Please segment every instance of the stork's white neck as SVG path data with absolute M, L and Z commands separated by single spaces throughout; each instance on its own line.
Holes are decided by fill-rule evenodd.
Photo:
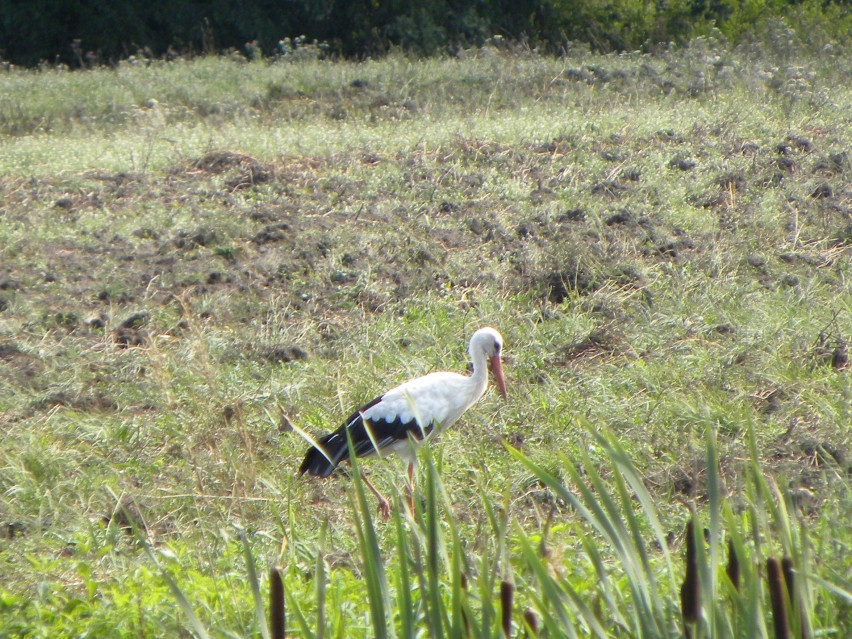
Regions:
M 469 389 L 471 399 L 469 400 L 471 404 L 477 401 L 484 393 L 486 389 L 488 381 L 488 368 L 486 355 L 482 349 L 470 349 L 474 352 L 470 353 L 473 368 L 473 372 L 468 378 L 467 382 Z

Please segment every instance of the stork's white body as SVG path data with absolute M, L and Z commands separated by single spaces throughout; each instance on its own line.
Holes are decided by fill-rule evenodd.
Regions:
M 346 436 L 351 439 L 354 452 L 359 457 L 396 453 L 408 456 L 410 436 L 416 444 L 450 427 L 471 406 L 480 399 L 487 387 L 489 364 L 502 396 L 507 396 L 500 358 L 502 338 L 495 329 L 487 327 L 477 331 L 471 338 L 468 351 L 473 365 L 473 374 L 466 376 L 451 372 L 436 372 L 414 379 L 392 389 L 354 412 L 338 430 L 320 439 L 308 450 L 299 472 L 325 477 L 330 475 L 339 463 L 350 455 Z
M 465 376 L 452 372 L 437 372 L 412 380 L 394 388 L 384 394 L 379 402 L 362 413 L 363 417 L 371 421 L 381 420 L 408 423 L 414 420 L 425 429 L 432 427 L 438 432 L 450 427 L 471 406 L 479 400 L 486 390 L 487 382 L 486 372 L 483 365 L 481 376 Z
M 475 386 L 470 383 L 472 378 L 449 372 L 436 372 L 407 382 L 386 392 L 377 402 L 368 404 L 351 417 L 345 426 L 351 433 L 359 419 L 373 426 L 371 443 L 374 449 L 367 451 L 362 456 L 377 454 L 381 456 L 394 453 L 407 457 L 410 450 L 407 437 L 409 431 L 416 445 L 448 428 L 472 405 L 482 396 L 486 387 L 485 380 Z M 345 431 L 331 434 L 325 444 L 335 444 L 339 437 L 344 446 L 346 435 Z M 392 426 L 389 431 L 384 425 Z

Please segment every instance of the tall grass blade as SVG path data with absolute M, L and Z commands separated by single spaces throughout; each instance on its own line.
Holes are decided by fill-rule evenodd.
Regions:
M 509 518 L 508 495 L 504 495 L 504 500 L 502 504 L 487 491 L 485 478 L 481 475 L 478 479 L 480 502 L 485 512 L 491 531 L 488 543 L 482 551 L 479 562 L 476 580 L 479 607 L 477 618 L 469 617 L 478 636 L 491 638 L 499 632 L 499 612 L 494 604 L 494 594 L 497 588 L 497 583 L 505 573 L 502 567 L 508 563 L 507 538 L 509 534 Z
M 247 576 L 254 600 L 254 613 L 263 639 L 269 639 L 270 635 L 266 623 L 266 617 L 263 598 L 260 590 L 260 586 L 254 558 L 247 536 L 242 528 L 238 528 L 237 532 L 242 545 L 245 562 L 246 562 Z
M 643 479 L 633 463 L 628 453 L 613 434 L 606 435 L 596 430 L 590 429 L 600 443 L 605 448 L 610 459 L 615 464 L 623 478 L 627 481 L 640 505 L 665 560 L 669 579 L 669 590 L 674 591 L 676 587 L 674 576 L 673 562 L 668 548 L 667 535 L 659 519 L 657 506 L 655 500 L 650 494 Z
M 723 623 L 723 609 L 716 604 L 718 592 L 717 576 L 720 563 L 719 543 L 723 534 L 721 523 L 722 481 L 719 470 L 718 452 L 715 429 L 708 426 L 705 431 L 705 465 L 706 469 L 709 517 L 709 556 L 703 557 L 700 567 L 703 590 L 703 596 L 706 613 L 707 632 L 710 637 L 718 637 L 718 626 Z M 700 547 L 701 555 L 706 555 L 703 543 Z
M 619 452 L 615 438 L 606 439 L 602 434 L 596 433 L 613 468 L 612 480 L 615 486 L 618 501 L 613 499 L 609 515 L 618 520 L 626 520 L 628 525 L 627 529 L 621 528 L 625 537 L 624 544 L 634 565 L 637 588 L 647 603 L 647 628 L 656 628 L 655 633 L 666 627 L 664 616 L 665 607 L 660 596 L 660 590 L 648 553 L 648 545 L 644 539 L 645 530 L 642 524 L 653 519 L 657 524 L 656 536 L 662 552 L 668 560 L 667 544 L 656 517 L 656 510 L 630 459 L 623 450 Z M 634 509 L 634 496 L 643 507 L 645 518 L 641 522 Z M 597 481 L 599 497 L 608 495 L 609 489 Z M 629 483 L 632 493 L 627 489 L 626 477 L 632 478 Z M 647 502 L 640 498 L 641 493 L 647 495 Z M 667 562 L 671 574 L 671 564 Z
M 633 512 L 632 498 L 621 478 L 615 480 L 618 500 L 605 484 L 592 459 L 585 453 L 580 454 L 583 475 L 570 460 L 564 460 L 564 467 L 580 495 L 580 499 L 565 488 L 556 478 L 518 451 L 509 448 L 511 454 L 532 472 L 540 481 L 573 506 L 577 513 L 596 529 L 614 549 L 627 576 L 627 582 L 632 598 L 633 612 L 623 618 L 632 628 L 631 632 L 641 636 L 654 637 L 666 634 L 665 612 L 655 581 L 650 575 L 651 569 L 645 549 L 638 520 Z M 603 450 L 613 457 L 615 453 L 611 446 L 605 445 Z M 610 463 L 618 474 L 619 464 L 610 457 Z M 624 523 L 625 518 L 629 522 L 630 530 Z
M 635 620 L 639 622 L 636 631 L 643 636 L 651 637 L 664 635 L 663 624 L 654 612 L 660 609 L 654 605 L 654 589 L 648 577 L 649 572 L 644 565 L 648 557 L 636 547 L 634 537 L 624 525 L 624 519 L 632 520 L 632 505 L 628 498 L 619 505 L 606 486 L 594 463 L 586 454 L 582 454 L 583 469 L 589 484 L 586 484 L 577 469 L 570 464 L 568 471 L 594 516 L 593 524 L 597 521 L 597 528 L 606 531 L 607 539 L 613 546 L 626 573 L 628 585 L 631 593 Z
M 466 575 L 468 568 L 465 561 L 462 544 L 454 517 L 448 516 L 445 522 L 449 529 L 452 545 L 452 550 L 449 557 L 451 582 L 450 589 L 449 629 L 448 634 L 452 639 L 462 639 L 469 636 L 469 624 L 464 609 L 467 595 L 466 584 Z M 445 506 L 447 512 L 452 512 L 448 502 Z
M 294 423 L 289 423 L 290 427 L 312 447 L 318 450 L 326 459 L 330 463 L 334 464 L 332 458 L 328 453 L 324 445 L 322 445 L 311 435 Z M 368 434 L 370 434 L 370 429 L 367 429 Z
M 496 551 L 492 571 L 494 575 L 498 575 L 500 570 L 501 562 L 505 563 L 507 553 L 506 548 L 506 539 L 508 532 L 508 513 L 509 509 L 504 505 L 502 512 L 498 512 L 499 502 L 488 493 L 481 478 L 478 485 L 481 503 L 484 508 L 487 519 L 490 525 L 493 536 L 496 541 Z
M 583 548 L 590 559 L 598 577 L 596 593 L 602 598 L 606 610 L 614 625 L 624 628 L 629 627 L 629 623 L 624 617 L 623 611 L 628 609 L 620 588 L 612 583 L 598 544 L 581 530 L 577 527 L 576 533 L 580 540 Z
M 392 514 L 394 521 L 396 533 L 396 550 L 398 558 L 398 566 L 396 576 L 396 591 L 397 613 L 399 617 L 401 633 L 403 637 L 415 637 L 415 605 L 412 588 L 410 569 L 410 565 L 412 561 L 404 517 L 400 514 L 400 504 L 398 498 L 394 504 L 394 510 Z
M 314 581 L 316 588 L 317 618 L 317 628 L 316 635 L 317 639 L 324 639 L 325 635 L 326 621 L 326 586 L 325 563 L 324 557 L 322 552 L 318 552 L 316 558 L 316 564 L 314 574 Z
M 207 639 L 209 635 L 206 629 L 196 614 L 186 597 L 168 571 L 162 565 L 157 558 L 148 541 L 140 536 L 136 537 L 142 544 L 149 558 L 154 564 L 160 572 L 169 589 L 189 623 L 195 635 L 201 639 Z
M 523 530 L 516 523 L 516 530 L 523 557 L 532 571 L 541 594 L 538 598 L 538 603 L 543 616 L 543 623 L 547 626 L 554 626 L 561 629 L 568 637 L 575 637 L 574 623 L 565 604 L 563 593 L 535 550 Z
M 159 571 L 161 575 L 197 637 L 205 639 L 209 636 L 206 629 L 192 607 L 187 598 L 171 575 L 159 561 L 147 538 L 139 528 L 135 526 L 131 529 L 138 544 L 144 548 L 146 554 Z M 133 521 L 126 511 L 125 503 L 108 487 L 108 491 L 117 503 L 116 508 L 122 510 L 125 517 L 128 521 Z
M 763 542 L 759 531 L 771 530 L 765 515 L 768 511 L 773 520 L 778 521 L 778 514 L 775 505 L 772 491 L 761 469 L 760 458 L 753 426 L 749 425 L 747 436 L 749 448 L 749 473 L 751 481 L 750 501 L 752 502 L 755 524 L 753 529 L 755 548 L 760 552 Z
M 807 580 L 811 582 L 830 593 L 843 600 L 847 605 L 852 606 L 852 582 L 846 583 L 842 586 L 835 583 L 814 575 L 806 575 Z
M 286 598 L 291 602 L 289 607 L 293 612 L 301 636 L 310 639 L 316 639 L 314 632 L 310 627 L 303 613 L 296 597 L 290 596 L 288 599 L 286 596 L 286 585 L 284 588 L 285 599 Z M 284 586 L 283 581 L 281 586 Z
M 444 636 L 444 629 L 448 622 L 442 594 L 441 569 L 445 555 L 443 544 L 443 538 L 440 527 L 442 522 L 440 513 L 438 493 L 438 482 L 437 471 L 428 444 L 421 447 L 421 456 L 426 470 L 425 477 L 426 496 L 425 531 L 427 545 L 426 554 L 427 593 L 429 605 L 426 613 L 431 636 L 438 637 Z
M 563 581 L 561 585 L 567 596 L 578 618 L 582 620 L 586 627 L 586 631 L 597 637 L 602 638 L 611 636 L 611 633 L 607 632 L 604 627 L 603 622 L 596 613 L 567 581 Z M 627 630 L 627 625 L 621 622 L 614 622 L 613 626 Z M 572 628 L 571 637 L 576 635 Z
M 364 572 L 374 637 L 378 639 L 387 639 L 395 636 L 393 625 L 388 624 L 389 601 L 385 569 L 363 480 L 361 476 L 358 461 L 353 449 L 350 435 L 347 433 L 355 497 L 355 508 L 353 508 L 359 547 L 364 565 Z
M 434 636 L 432 630 L 432 625 L 434 622 L 433 614 L 431 610 L 431 601 L 429 597 L 429 586 L 427 574 L 428 570 L 424 561 L 422 545 L 422 533 L 412 540 L 411 551 L 412 549 L 412 570 L 417 580 L 419 595 L 419 601 L 422 611 L 420 618 L 425 622 L 427 627 L 429 636 Z
M 724 525 L 726 532 L 728 553 L 725 571 L 728 578 L 720 580 L 719 587 L 725 595 L 717 605 L 723 606 L 730 636 L 739 637 L 749 634 L 757 634 L 757 629 L 763 625 L 763 603 L 762 580 L 756 573 L 756 567 L 751 560 L 751 550 L 746 543 L 749 525 L 749 510 L 745 510 L 741 515 L 734 515 L 729 503 L 725 503 L 723 507 Z

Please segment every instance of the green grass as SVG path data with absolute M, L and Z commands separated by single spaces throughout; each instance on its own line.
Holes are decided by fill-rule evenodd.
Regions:
M 848 365 L 832 364 L 852 334 L 849 69 L 838 50 L 791 60 L 768 46 L 731 51 L 705 39 L 684 50 L 651 55 L 541 57 L 529 52 L 485 50 L 450 59 L 266 64 L 213 58 L 79 73 L 14 71 L 0 76 L 0 485 L 1 626 L 7 636 L 259 635 L 267 568 L 282 564 L 290 631 L 296 636 L 464 636 L 500 636 L 500 583 L 512 582 L 515 637 L 528 609 L 546 636 L 677 636 L 685 523 L 693 516 L 711 541 L 697 545 L 704 610 L 696 636 L 770 636 L 772 619 L 765 577 L 767 557 L 790 557 L 806 584 L 792 620 L 826 636 L 841 636 L 850 625 L 850 471 L 852 407 Z M 369 519 L 376 504 L 343 473 L 323 482 L 293 477 L 306 445 L 290 425 L 314 434 L 335 428 L 353 406 L 408 378 L 436 369 L 464 370 L 466 337 L 483 324 L 496 325 L 505 337 L 510 400 L 504 404 L 491 392 L 422 457 L 418 518 Z M 405 471 L 397 461 L 364 463 L 372 479 L 394 498 Z M 742 558 L 742 587 L 737 595 L 724 579 L 728 539 Z

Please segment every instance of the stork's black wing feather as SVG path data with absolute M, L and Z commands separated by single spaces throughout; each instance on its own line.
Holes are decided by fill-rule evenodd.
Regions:
M 299 470 L 299 474 L 306 473 L 322 477 L 328 477 L 342 460 L 349 458 L 347 439 L 347 430 L 352 440 L 353 449 L 357 457 L 363 457 L 385 448 L 407 438 L 409 433 L 418 441 L 431 432 L 433 424 L 421 429 L 414 418 L 404 423 L 400 418 L 390 421 L 386 419 L 369 420 L 364 418 L 363 414 L 366 410 L 380 402 L 382 398 L 377 398 L 364 406 L 349 417 L 344 425 L 334 432 L 318 440 L 317 446 L 312 446 L 307 452 Z
M 357 457 L 362 457 L 376 452 L 376 446 L 380 451 L 398 442 L 407 440 L 409 433 L 417 440 L 421 440 L 424 436 L 429 434 L 433 428 L 431 424 L 422 430 L 415 419 L 405 422 L 398 418 L 389 422 L 384 419 L 374 420 L 366 420 L 362 417 L 350 426 L 349 430 L 353 443 L 353 447 Z

